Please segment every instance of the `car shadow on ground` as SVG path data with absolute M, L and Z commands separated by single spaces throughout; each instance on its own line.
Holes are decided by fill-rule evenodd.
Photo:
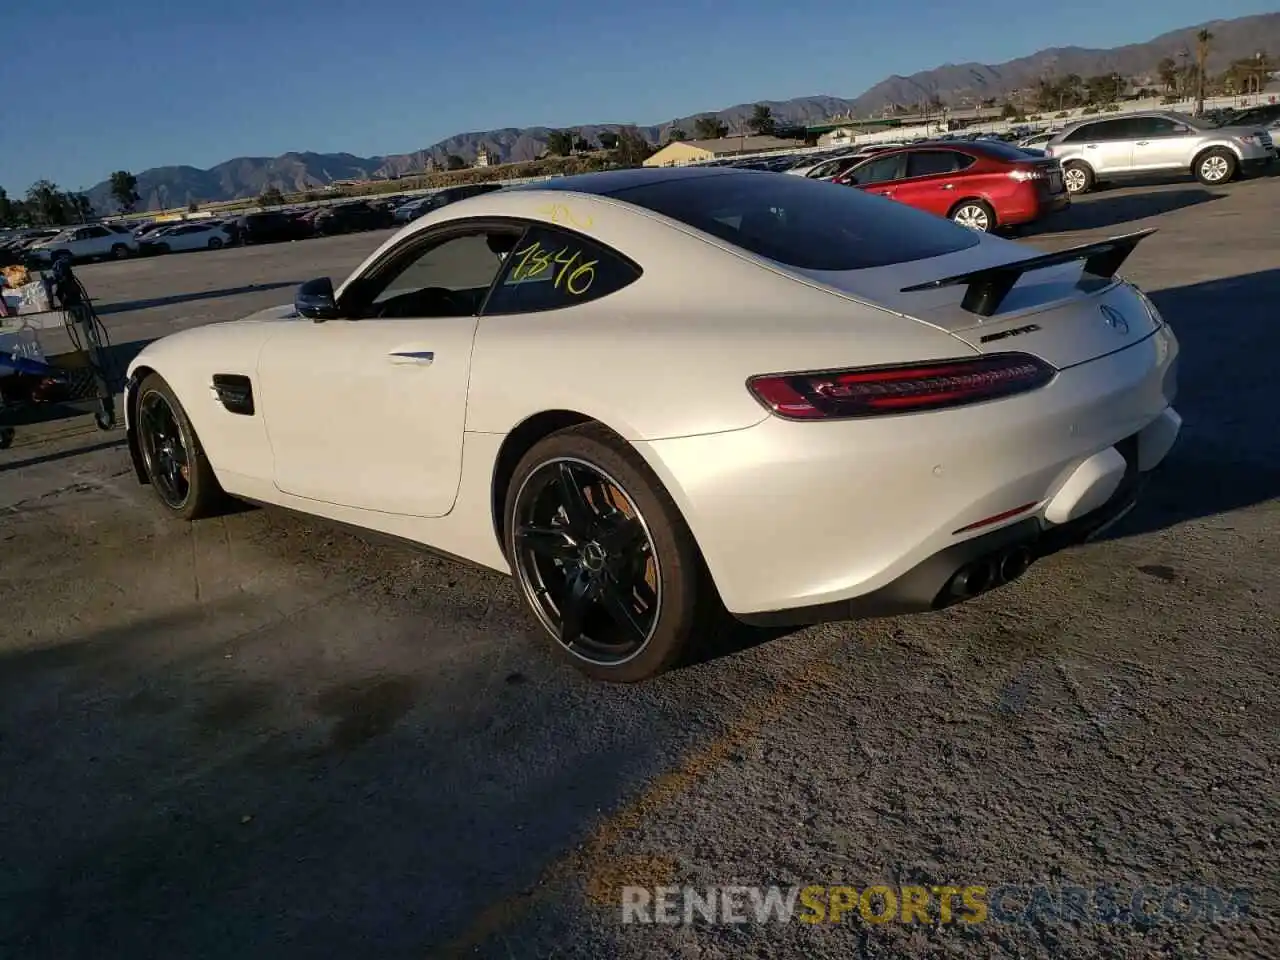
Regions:
M 304 281 L 287 281 L 245 285 L 240 287 L 209 290 L 141 300 L 106 303 L 95 302 L 94 309 L 101 316 L 105 316 L 132 311 L 246 294 L 298 286 Z
M 1225 195 L 1200 188 L 1108 196 L 1105 192 L 1075 200 L 1069 209 L 1017 230 L 1015 237 L 1031 237 L 1037 235 L 1098 229 L 1147 219 L 1181 209 L 1220 199 Z
M 1280 352 L 1280 327 L 1275 322 L 1280 294 L 1280 268 L 1219 280 L 1149 292 L 1180 341 L 1179 390 L 1175 405 L 1184 421 L 1182 435 L 1164 465 L 1156 472 L 1141 504 L 1106 536 L 1121 537 L 1159 530 L 1189 520 L 1224 514 L 1280 497 L 1280 429 L 1276 429 L 1275 358 Z

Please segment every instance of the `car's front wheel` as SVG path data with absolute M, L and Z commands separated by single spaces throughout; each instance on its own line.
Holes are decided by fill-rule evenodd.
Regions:
M 506 549 L 523 598 L 563 655 L 585 674 L 608 682 L 635 682 L 650 678 L 674 666 L 689 653 L 698 625 L 717 603 L 691 531 L 656 475 L 626 443 L 599 424 L 586 424 L 555 433 L 536 444 L 518 463 L 509 485 L 504 512 Z
M 1237 165 L 1237 159 L 1231 151 L 1223 148 L 1214 148 L 1206 152 L 1197 158 L 1193 172 L 1199 181 L 1206 185 L 1216 185 L 1230 181 L 1236 175 Z
M 127 258 L 131 255 L 131 251 L 127 245 L 122 244 L 113 245 L 111 252 L 113 259 L 122 260 Z
M 135 418 L 138 443 L 149 482 L 162 506 L 171 514 L 184 520 L 193 520 L 214 514 L 225 497 L 192 425 L 172 389 L 162 377 L 152 372 L 140 383 Z
M 223 248 L 224 242 L 219 238 L 215 237 L 208 240 L 208 248 L 212 250 L 217 250 Z

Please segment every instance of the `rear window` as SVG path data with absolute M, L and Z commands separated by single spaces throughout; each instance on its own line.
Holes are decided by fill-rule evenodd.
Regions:
M 951 221 L 867 194 L 855 188 L 781 174 L 744 173 L 670 180 L 618 190 L 610 196 L 662 214 L 758 255 L 798 269 L 839 271 L 871 268 L 936 257 L 973 247 L 981 241 L 976 233 Z

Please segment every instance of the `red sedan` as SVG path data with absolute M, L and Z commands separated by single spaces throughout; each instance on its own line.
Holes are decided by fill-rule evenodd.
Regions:
M 1064 185 L 1060 165 L 1050 158 L 1030 154 L 1000 141 L 926 143 L 882 153 L 840 174 L 833 182 L 851 185 L 951 219 L 972 229 L 987 232 L 996 228 L 1030 223 L 1069 206 L 1071 201 Z

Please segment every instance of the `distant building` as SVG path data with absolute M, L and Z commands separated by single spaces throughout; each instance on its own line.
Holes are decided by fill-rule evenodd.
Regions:
M 769 151 L 793 149 L 802 144 L 796 141 L 770 136 L 752 136 L 748 135 L 707 140 L 676 141 L 666 145 L 644 161 L 644 165 L 651 167 L 678 166 L 696 162 Z

